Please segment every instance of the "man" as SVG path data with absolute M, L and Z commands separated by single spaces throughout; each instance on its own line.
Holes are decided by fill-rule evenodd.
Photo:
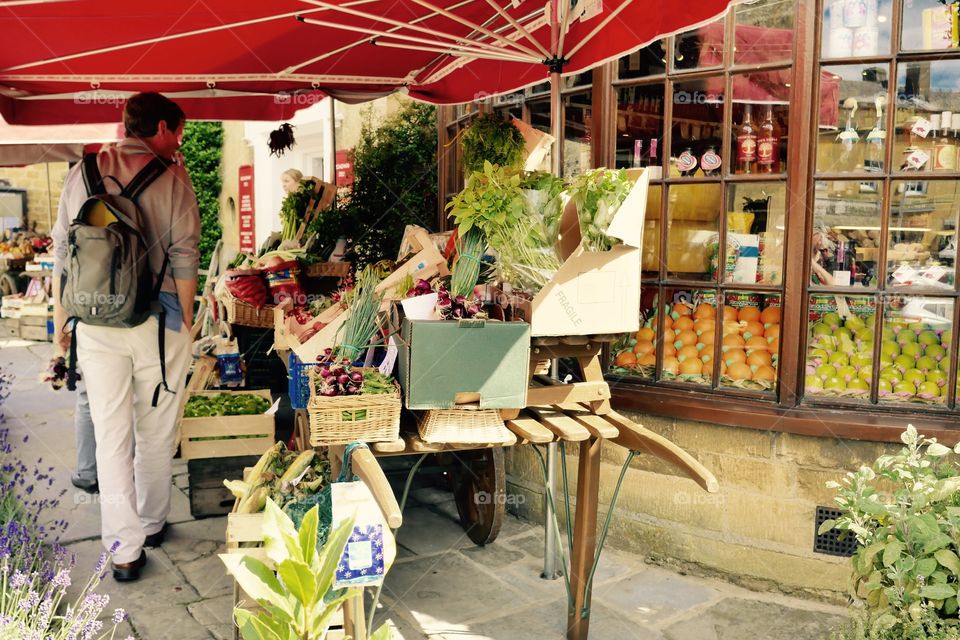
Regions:
M 88 493 L 95 494 L 99 492 L 97 481 L 96 458 L 96 445 L 94 427 L 90 411 L 89 401 L 84 382 L 81 377 L 77 383 L 77 397 L 76 401 L 74 423 L 77 452 L 77 467 L 71 478 L 71 483 L 76 487 Z
M 170 506 L 176 417 L 190 359 L 190 336 L 199 257 L 200 223 L 196 197 L 183 164 L 175 162 L 144 190 L 136 202 L 146 218 L 144 233 L 149 251 L 150 268 L 156 281 L 163 267 L 165 252 L 169 259 L 158 300 L 165 311 L 165 347 L 161 355 L 158 343 L 159 313 L 135 327 L 121 328 L 78 323 L 76 327 L 77 353 L 87 391 L 95 429 L 97 474 L 100 492 L 102 537 L 105 548 L 116 546 L 113 556 L 113 577 L 119 581 L 137 580 L 147 560 L 143 548 L 158 547 L 164 540 Z M 117 144 L 104 147 L 96 158 L 107 192 L 115 194 L 155 157 L 171 161 L 177 156 L 185 118 L 180 106 L 158 93 L 143 93 L 132 96 L 126 103 L 123 116 L 127 136 Z M 55 281 L 59 283 L 67 257 L 68 228 L 88 196 L 79 163 L 67 175 L 53 235 L 55 243 Z M 65 311 L 55 295 L 55 317 L 58 344 L 64 347 L 70 342 Z M 169 392 L 161 391 L 153 407 L 154 392 L 162 378 L 160 357 L 164 357 Z

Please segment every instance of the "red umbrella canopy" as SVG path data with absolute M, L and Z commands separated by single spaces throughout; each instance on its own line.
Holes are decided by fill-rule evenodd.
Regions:
M 143 3 L 114 0 L 0 0 L 0 29 L 5 41 L 0 53 L 0 112 L 8 122 L 37 124 L 70 121 L 116 121 L 124 98 L 134 91 L 158 90 L 178 100 L 191 118 L 282 120 L 328 93 L 345 100 L 361 101 L 404 88 L 417 98 L 436 103 L 460 103 L 547 80 L 551 68 L 574 74 L 633 50 L 657 38 L 710 20 L 726 10 L 732 0 L 580 0 L 575 8 L 563 0 L 419 0 L 220 0 Z

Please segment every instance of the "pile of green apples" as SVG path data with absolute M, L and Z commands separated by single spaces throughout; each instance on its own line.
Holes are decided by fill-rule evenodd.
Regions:
M 938 329 L 927 323 L 888 319 L 882 329 L 878 396 L 882 401 L 909 401 L 935 403 L 945 402 L 949 362 L 948 348 L 952 337 L 951 330 Z M 843 319 L 836 312 L 828 312 L 811 326 L 811 337 L 807 352 L 805 383 L 806 392 L 813 395 L 868 396 L 873 373 L 874 315 L 853 316 Z

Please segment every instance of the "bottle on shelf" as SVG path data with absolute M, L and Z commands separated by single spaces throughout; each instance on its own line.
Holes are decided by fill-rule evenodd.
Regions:
M 846 98 L 842 105 L 844 109 L 849 109 L 845 129 L 837 136 L 841 146 L 841 156 L 838 165 L 839 170 L 844 171 L 854 171 L 857 167 L 857 161 L 855 149 L 856 145 L 859 141 L 859 137 L 854 124 L 854 120 L 858 105 L 856 98 Z
M 677 167 L 681 176 L 689 177 L 695 174 L 698 164 L 698 159 L 696 155 L 694 155 L 692 147 L 687 147 L 680 155 L 677 160 Z
M 772 105 L 767 105 L 764 119 L 761 125 L 757 141 L 757 164 L 759 173 L 780 173 L 780 131 L 774 119 Z
M 662 178 L 662 168 L 658 156 L 658 139 L 654 138 L 651 138 L 648 145 L 649 153 L 649 172 L 650 178 L 656 180 Z
M 933 171 L 956 171 L 957 167 L 957 146 L 955 141 L 949 134 L 949 129 L 953 121 L 953 113 L 945 110 L 940 116 L 940 134 L 936 137 L 936 141 L 934 145 L 933 166 Z
M 876 121 L 873 128 L 866 136 L 866 145 L 864 161 L 864 171 L 874 173 L 882 173 L 884 169 L 884 158 L 886 133 L 884 128 L 885 124 L 883 118 L 883 107 L 886 101 L 886 97 L 881 95 L 875 99 L 876 111 Z M 860 192 L 878 193 L 878 183 L 872 182 L 860 182 Z
M 756 172 L 757 154 L 757 133 L 752 121 L 752 108 L 750 104 L 745 104 L 744 109 L 743 120 L 736 134 L 736 174 L 750 174 Z
M 634 143 L 632 164 L 632 168 L 639 168 L 644 166 L 643 151 L 643 143 L 642 139 L 635 139 Z

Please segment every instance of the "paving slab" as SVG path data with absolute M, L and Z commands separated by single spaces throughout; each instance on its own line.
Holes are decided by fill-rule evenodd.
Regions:
M 793 608 L 776 603 L 736 598 L 727 598 L 707 609 L 698 612 L 693 618 L 672 624 L 664 633 L 666 640 L 742 640 L 747 637 L 767 640 L 816 640 L 828 638 L 830 632 L 846 620 L 841 616 L 807 609 Z
M 222 561 L 216 554 L 210 554 L 189 562 L 181 562 L 176 565 L 187 581 L 196 591 L 201 599 L 208 599 L 233 594 L 233 580 Z M 225 547 L 221 547 L 220 551 L 225 553 Z
M 652 567 L 647 567 L 620 580 L 612 581 L 594 588 L 594 598 L 623 612 L 625 616 L 641 624 L 654 625 L 673 616 L 682 611 L 697 607 L 723 596 L 720 592 L 705 585 L 687 580 L 668 572 Z
M 224 547 L 227 517 L 218 517 L 180 523 L 170 526 L 165 540 L 162 546 L 164 552 L 176 563 L 190 562 L 204 556 L 214 554 Z
M 233 640 L 233 595 L 231 594 L 203 600 L 187 606 L 188 611 L 195 620 L 209 631 L 212 636 L 218 640 Z
M 397 538 L 398 542 L 417 555 L 425 555 L 443 553 L 474 545 L 463 530 L 449 519 L 424 507 L 412 508 L 408 508 L 404 514 L 404 523 L 398 532 Z

